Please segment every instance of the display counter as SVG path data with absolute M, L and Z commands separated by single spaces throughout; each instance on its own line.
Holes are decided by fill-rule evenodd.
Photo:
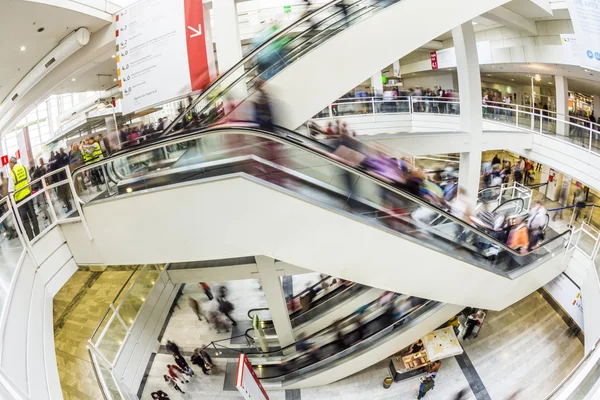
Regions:
M 391 358 L 389 366 L 391 374 L 395 382 L 398 382 L 422 374 L 426 372 L 430 363 L 425 349 L 412 354 L 400 353 L 395 355 Z

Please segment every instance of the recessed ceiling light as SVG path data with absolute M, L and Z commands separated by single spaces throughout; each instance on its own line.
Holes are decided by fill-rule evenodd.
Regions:
M 491 68 L 495 68 L 495 66 L 493 65 L 491 65 Z
M 554 83 L 552 82 L 548 82 L 548 84 L 552 85 Z
M 584 69 L 584 72 L 591 72 L 587 69 Z
M 77 78 L 71 78 L 71 80 L 73 83 L 76 79 Z
M 116 82 L 118 80 L 115 78 L 113 78 L 113 82 Z
M 510 79 L 511 81 L 515 81 L 515 79 Z
M 115 54 L 114 54 L 110 57 L 114 59 L 116 56 Z
M 26 51 L 26 47 L 25 46 L 21 46 L 20 49 L 21 53 L 22 52 Z
M 491 74 L 486 74 L 486 76 L 490 77 L 493 75 Z

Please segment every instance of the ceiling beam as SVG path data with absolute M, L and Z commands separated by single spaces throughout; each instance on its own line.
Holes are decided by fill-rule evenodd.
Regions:
M 483 17 L 494 21 L 505 26 L 519 30 L 523 30 L 537 36 L 537 28 L 535 22 L 524 17 L 506 8 L 501 6 L 494 9 L 488 12 L 483 14 Z

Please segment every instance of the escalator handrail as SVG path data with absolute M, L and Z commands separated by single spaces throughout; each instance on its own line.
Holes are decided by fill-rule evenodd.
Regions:
M 520 201 L 521 204 L 520 205 L 521 207 L 519 213 L 524 209 L 524 200 L 521 198 L 512 198 L 514 199 L 510 199 L 497 206 L 492 212 L 492 213 L 496 213 L 499 208 L 511 202 Z
M 280 30 L 264 42 L 251 51 L 237 63 L 209 84 L 205 90 L 193 100 L 189 106 L 176 117 L 173 120 L 160 135 L 167 135 L 180 122 L 182 118 L 194 109 L 198 103 L 206 98 L 213 88 L 217 87 L 232 75 L 247 62 L 259 53 L 267 48 L 281 38 L 290 33 L 296 28 L 326 10 L 346 0 L 333 0 L 328 3 L 308 13 L 283 29 Z
M 369 302 L 353 311 L 344 317 L 332 322 L 331 324 L 320 330 L 304 337 L 304 340 L 310 340 L 320 336 L 328 332 L 334 328 L 334 323 L 339 321 L 340 325 L 352 320 L 357 312 L 362 308 L 366 307 L 367 310 L 373 305 L 379 302 L 379 298 L 377 298 Z M 252 357 L 271 357 L 287 349 L 296 348 L 296 342 L 288 345 L 277 350 L 268 351 L 261 353 L 253 354 Z M 411 309 L 395 322 L 400 321 L 414 312 L 423 306 L 432 302 L 436 302 L 433 300 L 428 300 L 416 309 Z M 399 294 L 401 300 L 407 300 L 415 296 L 408 296 L 404 294 Z M 398 300 L 397 297 L 394 301 Z
M 298 369 L 298 370 L 283 374 L 286 375 L 293 374 L 303 369 L 310 368 L 314 368 L 319 364 L 330 363 L 333 358 L 343 358 L 346 354 L 355 352 L 358 347 L 363 347 L 367 343 L 380 340 L 381 339 L 380 335 L 387 331 L 393 332 L 397 328 L 405 324 L 406 320 L 414 316 L 419 311 L 427 312 L 436 306 L 442 304 L 432 300 L 427 300 L 426 302 L 411 310 L 390 325 L 355 343 L 343 350 L 323 359 L 319 360 L 312 364 Z M 261 353 L 259 354 L 253 354 L 249 356 L 252 358 L 260 356 L 268 353 Z M 270 378 L 262 378 L 265 379 L 276 379 L 282 376 Z M 287 361 L 289 361 L 297 357 L 290 357 Z
M 143 148 L 135 148 L 124 154 L 109 157 L 92 164 L 81 166 L 73 171 L 73 176 L 78 173 L 97 168 L 102 165 L 126 157 L 130 157 L 163 147 L 164 143 L 175 144 L 218 133 L 223 134 L 242 134 L 246 133 L 254 136 L 263 138 L 301 149 L 321 158 L 326 158 L 328 162 L 370 181 L 396 194 L 406 198 L 421 206 L 432 209 L 445 218 L 457 224 L 478 236 L 482 237 L 496 246 L 516 257 L 525 257 L 537 250 L 537 249 L 522 254 L 484 232 L 472 226 L 444 210 L 410 193 L 388 183 L 379 177 L 330 157 L 330 153 L 323 144 L 312 138 L 304 136 L 282 127 L 276 128 L 285 133 L 285 136 L 258 128 L 254 122 L 251 127 L 247 122 L 245 125 L 220 125 L 203 128 L 173 137 L 166 138 L 162 141 L 153 143 Z M 553 238 L 541 243 L 539 249 L 572 232 L 570 228 Z M 311 142 L 317 149 L 307 146 L 304 142 Z

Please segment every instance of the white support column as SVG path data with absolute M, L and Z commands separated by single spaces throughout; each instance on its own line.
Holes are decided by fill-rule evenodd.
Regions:
M 593 95 L 593 110 L 595 118 L 597 119 L 600 114 L 600 95 Z
M 271 258 L 263 256 L 255 256 L 256 261 L 263 289 L 271 314 L 273 322 L 281 348 L 295 343 L 295 339 L 287 307 L 285 296 L 279 275 L 276 269 L 275 260 Z
M 380 70 L 371 77 L 371 85 L 372 87 L 374 92 L 374 96 L 382 96 L 383 94 L 383 89 L 382 74 Z
M 560 76 L 555 76 L 556 104 L 557 118 L 561 121 L 568 121 L 569 110 L 568 109 L 568 81 L 566 77 Z M 567 125 L 563 123 L 557 122 L 556 133 L 562 135 L 568 135 L 568 131 Z
M 219 74 L 223 74 L 234 65 L 242 59 L 243 55 L 241 41 L 239 31 L 238 14 L 235 0 L 221 0 L 213 2 L 214 30 L 216 38 L 216 48 Z M 231 93 L 236 98 L 246 98 L 246 90 L 245 83 L 235 88 Z M 231 77 L 233 81 L 243 73 L 243 67 Z
M 470 151 L 461 153 L 460 160 L 459 186 L 466 190 L 468 197 L 475 202 L 479 187 L 481 159 L 482 128 L 483 122 L 482 118 L 481 85 L 480 72 L 476 42 L 472 22 L 469 21 L 451 30 L 456 51 L 460 104 L 460 122 L 461 130 L 470 134 Z

